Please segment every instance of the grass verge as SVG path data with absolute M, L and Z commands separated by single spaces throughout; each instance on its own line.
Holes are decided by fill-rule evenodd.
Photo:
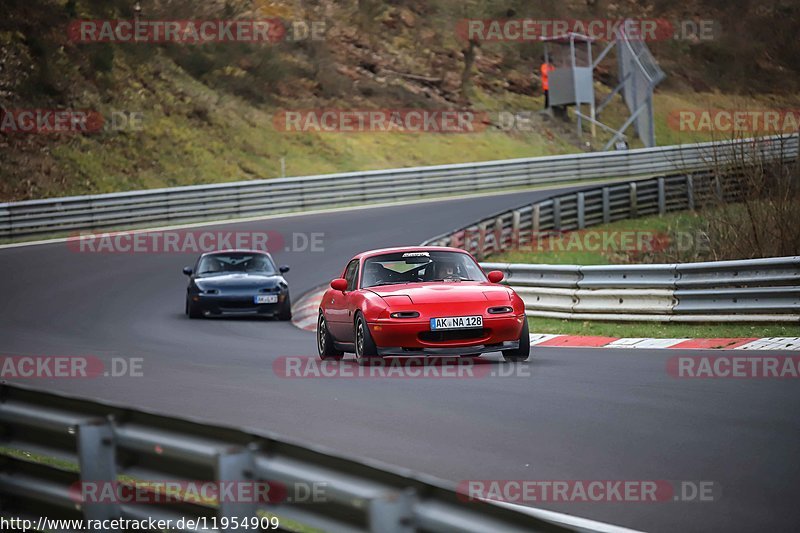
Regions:
M 561 319 L 528 317 L 531 334 L 536 333 L 593 336 L 603 336 L 625 338 L 701 338 L 796 337 L 800 336 L 800 324 L 785 323 L 781 324 L 751 323 L 726 323 L 722 324 L 700 323 L 617 322 L 595 321 L 578 321 Z
M 494 262 L 590 265 L 666 262 L 676 261 L 667 255 L 676 247 L 693 247 L 695 253 L 703 253 L 702 227 L 704 220 L 698 212 L 680 212 L 669 214 L 622 220 L 608 224 L 595 226 L 579 232 L 569 232 L 550 238 L 544 237 L 532 243 L 524 243 L 519 249 L 491 256 L 486 260 Z

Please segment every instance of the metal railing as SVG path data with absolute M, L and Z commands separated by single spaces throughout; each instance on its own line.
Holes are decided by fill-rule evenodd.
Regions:
M 524 301 L 528 316 L 585 320 L 610 320 L 708 322 L 800 321 L 800 256 L 778 258 L 675 264 L 623 265 L 599 265 L 595 266 L 482 263 L 483 270 L 502 270 L 510 284 Z
M 593 266 L 529 264 L 481 263 L 485 270 L 503 270 L 506 279 L 524 299 L 529 316 L 589 320 L 686 321 L 800 321 L 800 257 L 762 259 L 697 263 Z M 664 176 L 649 180 L 611 185 L 558 196 L 488 217 L 474 224 L 428 240 L 425 245 L 453 246 L 465 249 L 480 258 L 511 249 L 538 249 L 552 235 L 637 216 L 690 209 L 708 202 L 734 201 L 742 194 L 737 173 L 728 174 L 723 182 L 713 173 L 698 173 L 688 175 Z
M 173 528 L 180 518 L 196 520 L 206 517 L 206 531 L 217 531 L 210 526 L 215 516 L 218 524 L 252 516 L 274 516 L 280 518 L 283 531 L 289 524 L 331 532 L 494 531 L 572 531 L 579 530 L 537 516 L 534 508 L 524 512 L 473 499 L 438 481 L 370 462 L 343 458 L 320 448 L 293 443 L 270 434 L 211 425 L 4 384 L 0 388 L 0 423 L 5 451 L 0 458 L 0 516 L 103 520 L 119 518 L 131 520 L 172 520 Z M 117 497 L 117 488 L 149 482 L 151 488 L 175 481 L 268 486 L 267 499 L 244 495 L 212 501 L 193 499 L 174 491 L 169 497 L 133 497 L 134 491 L 119 491 L 127 497 Z M 314 498 L 296 497 L 292 487 L 317 487 Z M 25 458 L 12 456 L 8 450 L 25 450 Z M 250 494 L 234 487 L 232 494 Z
M 741 198 L 744 184 L 741 173 L 732 168 L 723 178 L 713 171 L 661 176 L 651 179 L 614 184 L 560 195 L 499 213 L 425 241 L 424 245 L 452 246 L 466 249 L 481 260 L 490 254 L 516 249 L 534 248 L 542 244 L 542 240 L 564 232 L 584 229 L 588 227 L 637 217 L 692 209 L 713 203 L 735 201 Z
M 698 263 L 592 266 L 531 264 L 481 263 L 485 270 L 503 270 L 506 279 L 524 299 L 529 316 L 586 320 L 604 320 L 705 322 L 800 321 L 800 257 Z M 425 241 L 422 245 L 451 246 L 465 249 L 480 259 L 505 251 L 546 249 L 563 244 L 570 232 L 619 220 L 678 211 L 739 200 L 748 186 L 745 172 L 729 167 L 723 176 L 714 171 L 662 176 L 646 180 L 615 184 L 564 194 L 502 212 Z M 656 248 L 655 235 L 647 235 L 646 247 Z
M 464 164 L 262 180 L 26 201 L 0 204 L 0 238 L 9 239 L 110 228 L 151 227 L 168 224 L 173 225 L 199 221 L 258 216 L 278 213 L 455 195 L 603 179 L 622 179 L 711 168 L 720 161 L 739 158 L 744 154 L 768 158 L 797 158 L 798 138 L 791 136 L 652 148 L 623 151 L 567 155 Z

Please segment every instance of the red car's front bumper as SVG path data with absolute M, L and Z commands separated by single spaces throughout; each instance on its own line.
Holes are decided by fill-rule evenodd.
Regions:
M 380 355 L 440 355 L 445 356 L 470 355 L 518 348 L 523 323 L 526 319 L 525 314 L 517 315 L 510 314 L 502 317 L 490 316 L 483 316 L 483 328 L 440 331 L 431 331 L 429 319 L 379 319 L 368 324 L 370 332 Z

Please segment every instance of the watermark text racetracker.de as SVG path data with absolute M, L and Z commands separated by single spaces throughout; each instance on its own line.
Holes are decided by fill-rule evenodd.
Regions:
M 106 359 L 89 355 L 34 355 L 12 356 L 0 355 L 0 379 L 90 379 L 106 377 L 116 378 L 127 377 L 144 377 L 144 359 L 140 357 L 113 357 Z
M 326 503 L 328 499 L 326 482 L 299 482 L 287 483 L 275 480 L 231 481 L 222 480 L 216 481 L 171 479 L 167 480 L 87 481 L 77 482 L 70 486 L 70 498 L 75 502 L 82 505 L 101 504 L 126 504 L 167 505 L 181 502 L 202 505 L 215 505 L 229 503 L 271 504 L 309 504 Z
M 531 366 L 523 364 L 503 364 L 485 359 L 469 357 L 438 357 L 434 356 L 422 357 L 417 356 L 401 357 L 377 357 L 364 366 L 352 360 L 323 360 L 310 356 L 282 356 L 273 361 L 272 370 L 278 377 L 290 379 L 469 379 L 493 377 L 531 377 Z
M 77 253 L 124 254 L 197 254 L 222 250 L 251 250 L 269 252 L 324 252 L 325 232 L 299 232 L 285 233 L 274 231 L 231 231 L 209 230 L 163 230 L 161 231 L 128 231 L 104 233 L 85 233 L 72 236 L 67 241 L 67 245 L 70 250 Z
M 476 133 L 486 130 L 490 121 L 488 113 L 479 111 L 451 109 L 308 109 L 304 110 L 284 110 L 274 114 L 273 125 L 277 131 L 288 133 L 435 133 L 453 134 Z
M 499 228 L 492 227 L 485 231 L 475 227 L 454 232 L 451 236 L 451 246 L 464 247 L 475 241 L 485 241 L 489 236 L 493 237 L 503 250 L 511 250 L 537 252 L 592 252 L 649 253 L 670 250 L 677 252 L 704 252 L 709 250 L 708 236 L 702 231 L 676 231 L 669 233 L 644 229 L 609 230 L 597 229 L 562 231 L 551 230 L 535 231 L 523 231 L 513 228 L 511 232 L 502 232 Z
M 100 132 L 143 131 L 146 116 L 143 111 L 113 110 L 106 115 L 96 110 L 25 108 L 0 110 L 0 133 L 9 134 L 91 134 Z
M 551 19 L 517 18 L 515 19 L 463 19 L 457 22 L 456 34 L 460 39 L 475 42 L 534 42 L 547 39 L 560 38 L 572 33 L 586 36 L 593 40 L 610 41 L 617 39 L 639 40 L 648 42 L 669 40 L 710 41 L 718 37 L 721 32 L 719 23 L 713 19 L 683 20 L 673 21 L 661 18 L 621 19 Z
M 695 502 L 700 503 L 717 501 L 721 495 L 720 485 L 714 481 L 628 480 L 524 480 L 496 479 L 494 480 L 462 480 L 457 487 L 458 496 L 462 501 L 475 502 L 489 500 L 525 505 L 545 502 L 572 503 L 622 503 Z
M 67 32 L 71 42 L 86 44 L 91 43 L 150 44 L 173 43 L 201 45 L 211 43 L 246 43 L 253 44 L 308 41 L 324 41 L 327 31 L 327 22 L 323 20 L 285 20 L 275 17 L 259 19 L 242 20 L 157 20 L 137 19 L 131 20 L 117 19 L 77 20 L 70 22 Z
M 672 130 L 683 132 L 747 133 L 774 134 L 787 134 L 796 133 L 800 128 L 800 109 L 739 109 L 735 110 L 713 109 L 675 109 L 669 112 L 667 123 Z
M 667 372 L 671 377 L 685 379 L 800 379 L 800 356 L 776 355 L 752 355 L 726 354 L 724 355 L 678 355 L 670 357 L 667 361 Z

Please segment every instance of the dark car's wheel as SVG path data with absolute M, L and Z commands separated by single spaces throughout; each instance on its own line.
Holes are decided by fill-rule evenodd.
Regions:
M 334 341 L 330 333 L 327 328 L 327 324 L 323 314 L 320 310 L 317 325 L 317 337 L 318 351 L 320 359 L 325 360 L 331 359 L 334 360 L 340 360 L 343 356 L 343 352 L 335 349 L 334 345 Z
M 526 318 L 520 335 L 519 344 L 519 348 L 514 350 L 503 350 L 502 353 L 505 361 L 512 362 L 519 362 L 528 360 L 530 353 L 530 339 L 528 322 Z
M 186 305 L 185 312 L 191 319 L 202 318 L 202 311 L 197 303 L 191 301 L 191 300 L 188 296 L 186 300 Z
M 356 359 L 359 365 L 367 365 L 374 361 L 377 357 L 377 348 L 372 338 L 365 320 L 359 312 L 356 317 L 355 326 L 355 341 Z
M 284 321 L 288 321 L 292 319 L 291 304 L 290 298 L 288 294 L 287 294 L 286 298 L 282 307 L 277 316 L 278 320 Z

